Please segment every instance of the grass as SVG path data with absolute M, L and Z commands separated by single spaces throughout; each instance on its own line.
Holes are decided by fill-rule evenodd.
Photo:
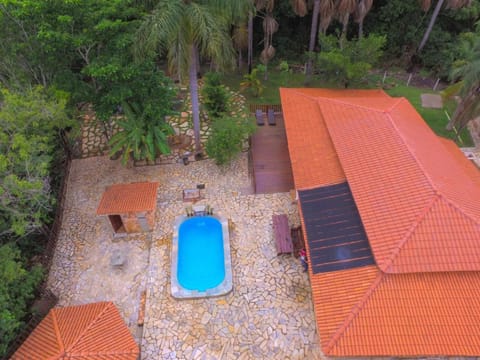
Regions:
M 423 108 L 421 104 L 421 94 L 426 93 L 439 93 L 432 90 L 399 84 L 397 80 L 392 78 L 386 77 L 385 83 L 389 89 L 385 91 L 391 96 L 396 97 L 404 97 L 408 99 L 430 127 L 437 135 L 454 140 L 460 146 L 464 147 L 474 146 L 473 142 L 467 129 L 464 129 L 458 138 L 455 132 L 445 130 L 448 120 L 445 110 L 452 114 L 455 105 L 452 102 L 445 104 L 444 109 L 439 109 Z M 268 80 L 263 80 L 263 75 L 260 75 L 264 89 L 262 95 L 258 97 L 254 97 L 248 90 L 242 92 L 248 103 L 255 104 L 280 104 L 279 87 L 305 87 L 304 83 L 305 77 L 303 73 L 282 73 L 274 69 L 270 69 L 268 73 Z M 242 76 L 238 74 L 230 74 L 223 77 L 223 83 L 235 91 L 240 91 L 240 83 L 242 80 Z M 370 75 L 367 80 L 361 84 L 357 85 L 358 88 L 377 88 L 382 82 L 382 77 L 378 75 Z M 339 87 L 315 77 L 308 87 L 312 87 L 339 88 Z
M 256 104 L 280 104 L 280 100 L 279 87 L 287 87 L 294 88 L 305 87 L 304 82 L 306 76 L 302 73 L 282 73 L 276 70 L 268 70 L 268 80 L 263 80 L 263 74 L 258 75 L 264 87 L 262 95 L 258 97 L 254 97 L 248 89 L 241 93 L 246 97 L 247 103 Z M 229 74 L 223 77 L 223 83 L 233 90 L 238 91 L 240 90 L 240 83 L 242 80 L 242 76 L 238 74 Z M 309 87 L 336 87 L 332 84 L 327 84 L 323 81 L 319 79 L 313 79 Z
M 446 111 L 450 114 L 452 114 L 452 110 L 455 106 L 452 102 L 446 103 L 442 109 L 423 108 L 421 104 L 421 94 L 426 93 L 439 93 L 429 90 L 402 85 L 396 85 L 396 86 L 386 91 L 390 96 L 407 98 L 430 127 L 437 135 L 454 140 L 459 146 L 466 147 L 474 146 L 473 142 L 467 129 L 462 130 L 459 137 L 455 132 L 446 130 L 446 126 L 449 120 L 447 116 Z

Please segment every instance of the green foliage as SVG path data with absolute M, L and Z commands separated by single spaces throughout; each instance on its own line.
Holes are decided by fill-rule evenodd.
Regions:
M 321 36 L 319 40 L 322 50 L 317 59 L 317 65 L 325 78 L 340 82 L 346 87 L 366 76 L 368 72 L 376 63 L 382 54 L 382 48 L 386 41 L 385 37 L 372 34 L 370 36 L 348 41 L 344 39 L 341 44 L 337 38 L 333 35 Z
M 209 157 L 213 158 L 218 165 L 225 165 L 232 161 L 235 156 L 242 151 L 242 147 L 245 141 L 255 130 L 255 126 L 251 118 L 245 117 L 236 118 L 230 117 L 223 117 L 215 120 L 212 125 L 211 133 L 206 144 L 206 151 Z
M 215 118 L 219 117 L 225 114 L 228 110 L 228 106 L 230 98 L 227 89 L 221 83 L 221 75 L 217 73 L 210 72 L 204 75 L 205 82 L 202 88 L 201 93 L 203 97 L 203 103 L 210 117 Z
M 240 90 L 243 91 L 247 89 L 249 89 L 251 93 L 254 97 L 258 97 L 262 94 L 264 87 L 261 81 L 258 77 L 259 68 L 254 68 L 250 74 L 245 74 L 241 83 L 240 84 Z
M 90 77 L 88 68 L 107 67 L 110 59 L 115 64 L 120 59 L 129 58 L 133 35 L 145 10 L 141 3 L 127 0 L 89 0 L 77 1 L 55 0 L 16 0 L 16 1 L 0 1 L 0 10 L 5 16 L 0 16 L 0 29 L 3 35 L 0 47 L 0 81 L 8 88 L 16 88 L 39 84 L 46 86 L 53 84 L 72 93 L 72 101 L 88 101 L 95 98 L 95 93 L 98 88 L 94 78 Z
M 170 125 L 166 122 L 164 112 L 156 113 L 152 113 L 151 108 L 147 107 L 140 103 L 130 103 L 124 102 L 122 105 L 126 117 L 117 121 L 122 129 L 111 138 L 109 143 L 111 146 L 110 154 L 113 155 L 120 151 L 123 151 L 122 162 L 125 166 L 131 157 L 136 160 L 142 160 L 146 159 L 152 162 L 160 153 L 167 154 L 170 152 L 168 144 L 168 135 L 173 134 L 173 130 Z
M 48 219 L 54 202 L 50 187 L 50 173 L 56 139 L 60 130 L 74 124 L 67 116 L 65 110 L 65 99 L 60 100 L 51 98 L 39 87 L 24 95 L 2 91 L 3 103 L 0 110 L 0 241 L 5 244 L 11 235 L 22 236 L 37 232 Z
M 29 304 L 35 295 L 35 290 L 43 276 L 42 268 L 38 266 L 33 267 L 30 271 L 26 270 L 24 265 L 21 260 L 20 252 L 14 245 L 2 245 L 0 248 L 0 356 L 5 355 L 9 343 L 16 335 L 17 331 L 21 328 L 23 321 L 27 314 L 27 309 Z
M 282 78 L 282 86 L 288 86 L 290 75 L 291 77 L 292 71 L 287 61 L 281 61 L 279 65 L 278 64 L 278 68 L 281 74 Z
M 461 101 L 458 105 L 448 126 L 451 130 L 454 126 L 458 129 L 462 129 L 472 120 L 480 115 L 480 23 L 475 33 L 468 33 L 463 35 L 459 47 L 460 57 L 454 62 L 451 73 L 452 80 L 460 80 L 460 89 L 459 93 L 461 97 Z
M 456 37 L 454 34 L 444 31 L 438 27 L 434 27 L 427 43 L 420 55 L 420 57 L 424 67 L 431 70 L 435 75 L 444 79 L 447 79 L 452 64 L 454 60 L 458 55 Z

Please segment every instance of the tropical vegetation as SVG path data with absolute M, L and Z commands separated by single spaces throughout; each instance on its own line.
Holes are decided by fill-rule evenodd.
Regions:
M 255 131 L 255 125 L 250 117 L 237 117 L 235 118 L 226 116 L 215 119 L 212 125 L 211 134 L 206 144 L 206 151 L 209 157 L 213 158 L 218 165 L 226 165 L 239 154 L 242 150 L 248 137 Z

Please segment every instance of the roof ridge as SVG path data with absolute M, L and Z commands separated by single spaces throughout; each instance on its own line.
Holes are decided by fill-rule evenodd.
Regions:
M 130 355 L 132 354 L 132 350 L 135 351 L 135 349 L 131 349 L 127 350 L 102 350 L 101 355 Z M 91 355 L 96 356 L 100 355 L 98 351 L 84 351 L 80 354 L 78 355 L 72 354 L 74 355 L 69 355 L 69 359 L 74 359 L 78 357 L 79 358 L 83 360 L 85 357 Z M 138 347 L 137 343 L 136 346 Z
M 316 101 L 318 98 L 318 96 L 316 96 L 310 95 L 300 91 L 299 90 L 303 88 L 280 88 L 283 89 L 287 89 L 287 91 L 291 91 L 295 93 L 295 95 L 304 97 L 309 99 L 313 101 Z
M 349 100 L 344 100 L 342 99 L 346 99 L 345 97 L 335 98 L 330 98 L 322 96 L 318 96 L 314 98 L 318 101 L 334 102 L 338 104 L 344 105 L 356 108 L 358 108 L 379 113 L 383 113 L 388 114 L 391 110 L 397 106 L 402 99 L 405 99 L 402 97 L 398 98 L 390 97 L 389 98 L 395 101 L 394 102 L 389 108 L 383 109 L 376 108 L 358 104 L 347 101 Z M 358 97 L 361 98 L 363 97 Z M 328 125 L 327 128 L 328 130 Z
M 55 312 L 56 309 L 52 309 L 51 312 L 54 332 L 60 349 L 59 348 L 59 353 L 57 357 L 55 358 L 59 359 L 59 358 L 64 355 L 65 351 L 64 343 L 63 343 L 58 324 L 57 318 Z
M 343 323 L 338 329 L 332 337 L 326 347 L 325 353 L 328 355 L 337 342 L 339 341 L 341 337 L 345 335 L 346 330 L 348 327 L 358 315 L 365 305 L 366 303 L 373 293 L 378 287 L 383 279 L 387 274 L 380 270 L 379 273 L 368 290 L 366 291 L 364 295 L 361 299 L 352 309 L 350 313 Z
M 388 118 L 389 122 L 394 128 L 396 131 L 396 133 L 405 145 L 408 152 L 413 158 L 430 185 L 436 192 L 438 192 L 438 188 L 426 171 L 424 167 L 411 149 L 402 133 L 396 125 L 390 113 L 394 108 L 400 104 L 400 102 L 405 102 L 409 105 L 413 107 L 408 101 L 405 97 L 401 97 L 395 104 L 395 105 L 390 108 L 388 112 L 385 112 L 385 114 Z
M 401 103 L 406 103 L 411 106 L 412 106 L 405 97 L 401 97 L 385 114 L 388 118 L 390 123 L 403 143 L 408 152 L 414 159 L 421 172 L 434 192 L 433 200 L 424 209 L 420 215 L 418 220 L 415 220 L 411 227 L 400 241 L 398 245 L 387 262 L 387 266 L 385 267 L 385 271 L 392 265 L 394 260 L 404 245 L 408 240 L 413 231 L 421 222 L 425 217 L 436 201 L 441 198 L 443 199 L 456 209 L 476 223 L 478 223 L 478 220 L 474 219 L 471 215 L 467 213 L 453 201 L 447 197 L 441 189 L 432 179 L 424 167 L 405 140 L 405 138 L 394 122 L 390 114 L 393 109 Z
M 442 199 L 445 200 L 448 204 L 448 205 L 452 207 L 477 224 L 480 224 L 480 220 L 476 218 L 469 213 L 467 212 L 454 201 L 444 195 L 442 191 L 438 191 L 439 195 L 441 195 Z
M 385 264 L 380 267 L 382 271 L 386 272 L 390 269 L 393 264 L 394 260 L 395 260 L 407 241 L 412 238 L 411 236 L 415 230 L 421 223 L 433 206 L 442 196 L 439 192 L 435 192 L 435 193 L 430 202 L 426 205 L 421 213 L 414 221 L 401 240 L 400 240 L 388 259 Z
M 64 351 L 69 351 L 76 346 L 88 330 L 89 330 L 97 323 L 98 319 L 102 317 L 102 315 L 114 304 L 111 302 L 104 301 L 106 302 L 101 302 L 90 304 L 86 304 L 85 306 L 102 304 L 102 303 L 106 305 L 104 307 L 95 317 L 85 328 L 77 337 L 77 339 L 73 342 L 69 348 Z

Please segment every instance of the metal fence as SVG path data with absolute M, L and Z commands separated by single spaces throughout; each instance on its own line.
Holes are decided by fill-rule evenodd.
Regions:
M 62 181 L 59 189 L 57 201 L 57 206 L 54 219 L 48 233 L 48 240 L 43 254 L 40 261 L 44 269 L 46 274 L 48 274 L 50 270 L 52 263 L 57 243 L 58 237 L 59 232 L 61 228 L 66 196 L 68 179 L 70 172 L 72 158 L 68 152 L 64 164 L 64 172 Z M 42 290 L 45 289 L 46 281 L 42 285 Z
M 273 109 L 275 113 L 280 113 L 282 112 L 282 108 L 280 104 L 249 104 L 249 110 L 251 113 L 255 113 L 257 111 L 255 110 L 260 110 L 263 112 L 268 113 L 266 112 L 270 109 Z

